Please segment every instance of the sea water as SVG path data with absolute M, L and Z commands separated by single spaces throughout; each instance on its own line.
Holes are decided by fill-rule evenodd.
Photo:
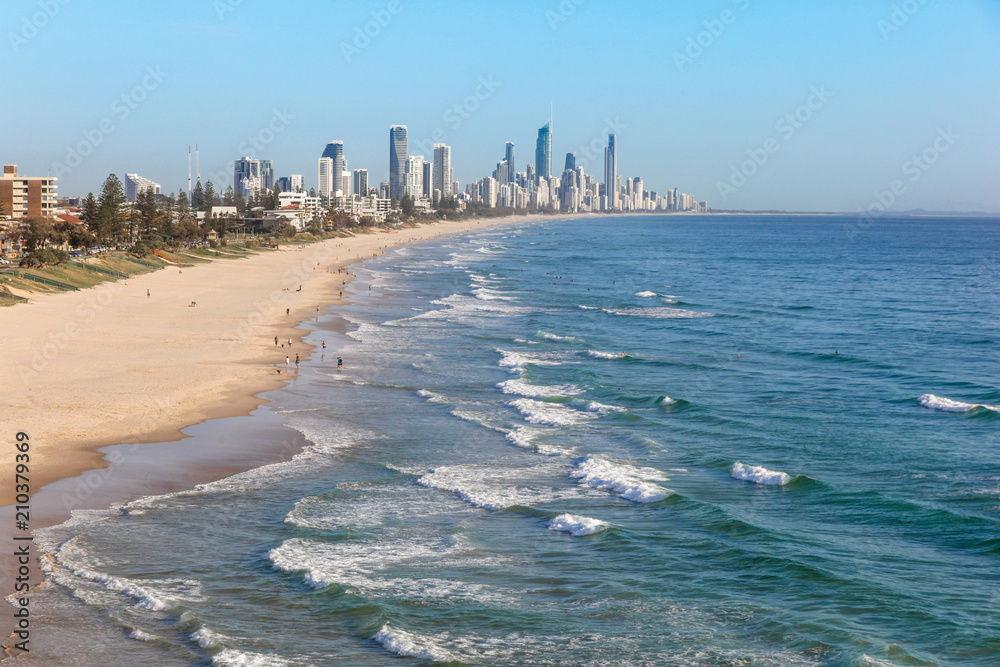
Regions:
M 847 217 L 601 217 L 500 228 L 400 248 L 353 268 L 352 303 L 323 317 L 348 320 L 346 337 L 317 322 L 309 340 L 328 344 L 266 408 L 310 441 L 294 458 L 184 491 L 85 514 L 40 535 L 52 583 L 38 604 L 60 605 L 87 630 L 47 640 L 30 661 L 70 664 L 367 665 L 446 663 L 494 665 L 983 665 L 1000 664 L 1000 224 L 984 219 L 887 219 L 863 227 Z

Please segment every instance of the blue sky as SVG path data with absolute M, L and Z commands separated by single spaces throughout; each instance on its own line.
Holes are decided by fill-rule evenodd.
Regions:
M 471 2 L 397 0 L 277 3 L 254 0 L 192 0 L 107 6 L 75 0 L 8 0 L 0 22 L 6 64 L 0 160 L 29 175 L 58 175 L 64 196 L 96 191 L 109 173 L 135 172 L 161 183 L 166 193 L 187 187 L 187 145 L 200 145 L 202 179 L 230 184 L 233 160 L 244 154 L 274 160 L 276 175 L 305 174 L 307 187 L 316 185 L 317 160 L 328 140 L 343 139 L 350 169 L 368 168 L 373 182 L 388 178 L 388 126 L 407 124 L 413 155 L 437 133 L 452 147 L 455 175 L 463 184 L 489 174 L 503 155 L 505 140 L 515 142 L 518 170 L 534 158 L 535 135 L 554 105 L 553 164 L 560 171 L 566 151 L 585 155 L 604 143 L 608 126 L 617 128 L 620 173 L 643 178 L 647 190 L 681 189 L 719 208 L 852 211 L 865 208 L 899 182 L 894 208 L 1000 212 L 1000 84 L 1000 2 L 920 0 L 601 2 L 594 0 Z M 600 150 L 593 151 L 587 172 L 603 178 Z M 372 36 L 367 43 L 356 36 L 367 27 Z

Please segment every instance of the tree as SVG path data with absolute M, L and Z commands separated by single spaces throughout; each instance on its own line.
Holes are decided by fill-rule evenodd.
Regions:
M 177 206 L 178 212 L 183 214 L 188 212 L 190 209 L 190 205 L 187 192 L 183 190 L 181 190 L 178 196 L 177 202 Z
M 315 188 L 310 188 L 309 192 L 309 196 L 312 197 L 317 197 Z
M 204 208 L 200 210 L 207 210 L 221 205 L 221 201 L 215 189 L 214 184 L 210 181 L 208 181 L 205 186 L 204 191 Z
M 413 214 L 415 210 L 413 200 L 411 196 L 405 193 L 400 203 L 403 216 L 409 216 Z
M 103 185 L 98 202 L 98 239 L 103 242 L 113 242 L 122 240 L 124 236 L 127 218 L 125 208 L 127 201 L 127 197 L 120 181 L 115 174 L 110 174 Z
M 201 211 L 205 210 L 205 196 L 203 187 L 199 179 L 191 195 L 191 208 L 196 211 Z
M 156 228 L 158 209 L 155 195 L 152 190 L 147 188 L 140 191 L 137 196 L 134 209 L 135 211 L 135 218 L 138 223 L 140 235 L 145 236 L 153 232 Z
M 241 190 L 235 193 L 233 205 L 237 208 L 237 213 L 243 214 L 248 208 L 247 202 Z
M 86 225 L 91 235 L 96 238 L 99 230 L 100 220 L 99 204 L 93 193 L 89 192 L 87 197 L 84 203 L 81 218 Z
M 227 206 L 235 206 L 235 194 L 231 185 L 226 190 L 223 196 L 223 204 Z
M 22 225 L 24 232 L 22 236 L 22 240 L 25 247 L 28 252 L 32 252 L 38 249 L 44 248 L 46 244 L 54 240 L 53 220 L 49 218 L 40 218 L 36 217 L 25 220 Z

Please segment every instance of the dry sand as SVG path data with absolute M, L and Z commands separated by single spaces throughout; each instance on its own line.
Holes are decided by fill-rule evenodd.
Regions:
M 282 372 L 286 354 L 307 356 L 309 349 L 297 340 L 303 332 L 294 326 L 337 300 L 345 276 L 337 269 L 380 252 L 380 248 L 493 226 L 555 217 L 528 216 L 476 221 L 447 222 L 332 240 L 305 246 L 289 246 L 243 259 L 223 259 L 184 268 L 170 268 L 85 290 L 33 297 L 33 302 L 0 309 L 0 362 L 7 372 L 2 391 L 2 437 L 11 442 L 0 462 L 0 505 L 14 504 L 14 437 L 19 430 L 30 434 L 30 482 L 33 493 L 45 484 L 105 465 L 97 448 L 112 444 L 171 441 L 182 438 L 181 429 L 210 418 L 246 414 L 262 401 L 256 395 L 280 385 L 288 376 Z M 14 521 L 4 520 L 0 535 L 9 535 Z M 275 335 L 286 347 L 274 346 Z

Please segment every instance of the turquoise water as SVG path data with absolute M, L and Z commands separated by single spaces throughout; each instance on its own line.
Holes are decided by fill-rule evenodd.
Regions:
M 1000 224 L 981 220 L 886 220 L 862 231 L 849 218 L 739 217 L 606 218 L 541 223 L 408 246 L 357 267 L 355 305 L 326 319 L 349 318 L 349 336 L 339 337 L 320 322 L 310 339 L 325 340 L 331 353 L 304 364 L 301 375 L 268 407 L 313 443 L 291 461 L 261 468 L 183 493 L 147 498 L 50 530 L 43 540 L 55 554 L 51 577 L 87 622 L 112 628 L 123 638 L 115 648 L 91 647 L 85 664 L 127 664 L 126 651 L 141 651 L 152 664 L 305 665 L 309 664 L 670 665 L 987 665 L 1000 663 L 1000 332 Z

